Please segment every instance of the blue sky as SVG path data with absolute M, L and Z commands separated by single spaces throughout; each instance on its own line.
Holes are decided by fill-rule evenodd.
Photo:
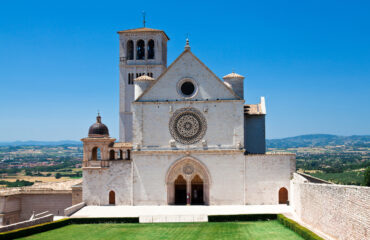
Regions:
M 95 120 L 97 109 L 101 111 L 103 122 L 107 124 L 113 137 L 118 137 L 118 38 L 117 31 L 142 26 L 142 10 L 147 12 L 147 27 L 163 29 L 171 39 L 168 43 L 168 59 L 170 63 L 182 52 L 188 32 L 192 51 L 220 78 L 234 70 L 238 73 L 247 76 L 245 82 L 245 98 L 248 103 L 257 103 L 260 96 L 266 96 L 267 112 L 267 138 L 276 138 L 314 133 L 324 133 L 344 135 L 370 134 L 370 27 L 370 1 L 160 1 L 36 1 L 3 1 L 0 5 L 0 141 L 27 140 L 55 140 L 68 139 L 77 140 L 87 135 L 88 128 Z

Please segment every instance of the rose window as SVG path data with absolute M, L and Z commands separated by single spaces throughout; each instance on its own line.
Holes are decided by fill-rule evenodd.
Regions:
M 169 126 L 172 137 L 178 142 L 185 144 L 194 144 L 202 139 L 206 131 L 207 126 L 206 125 L 206 121 L 204 117 L 201 112 L 193 108 L 184 108 L 176 111 L 171 118 Z

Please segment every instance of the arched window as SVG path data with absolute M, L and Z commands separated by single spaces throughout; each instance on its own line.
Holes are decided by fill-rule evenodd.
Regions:
M 131 40 L 130 39 L 127 43 L 127 60 L 133 60 L 134 58 L 134 50 L 133 41 Z
M 115 158 L 115 151 L 114 150 L 110 150 L 109 158 L 110 160 L 114 160 Z
M 137 43 L 137 57 L 136 55 L 137 60 L 141 60 L 145 59 L 145 42 L 142 40 L 138 40 Z
M 111 205 L 115 205 L 115 192 L 114 191 L 110 191 L 109 194 L 109 204 Z
M 101 160 L 101 153 L 99 148 L 98 147 L 94 147 L 92 150 L 92 160 Z
M 148 41 L 148 59 L 154 59 L 154 53 L 155 55 L 154 48 L 154 39 L 153 41 L 152 39 Z
M 287 189 L 283 187 L 284 188 L 280 188 L 279 193 L 279 204 L 287 204 L 288 202 L 288 191 Z

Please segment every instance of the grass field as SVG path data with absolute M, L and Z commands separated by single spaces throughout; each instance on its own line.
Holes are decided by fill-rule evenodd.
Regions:
M 21 239 L 58 240 L 77 240 L 90 239 L 88 240 L 103 239 L 115 240 L 128 239 L 136 240 L 157 239 L 174 239 L 178 240 L 205 239 L 217 239 L 232 240 L 237 239 L 260 240 L 293 240 L 304 239 L 292 231 L 285 227 L 276 220 L 269 221 L 228 222 L 216 223 L 175 223 L 141 224 L 74 224 L 23 238 Z
M 318 178 L 328 181 L 338 184 L 353 185 L 362 185 L 364 182 L 364 174 L 365 169 L 364 169 L 359 170 L 345 171 L 341 173 L 327 173 L 316 171 L 318 172 L 312 173 L 308 173 L 311 175 Z

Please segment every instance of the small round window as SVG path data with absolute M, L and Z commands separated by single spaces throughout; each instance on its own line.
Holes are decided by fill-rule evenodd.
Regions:
M 190 78 L 183 78 L 185 79 L 181 79 L 177 84 L 177 91 L 180 96 L 187 99 L 193 98 L 197 95 L 198 89 L 198 85 L 196 81 Z
M 181 90 L 182 94 L 184 94 L 186 96 L 190 96 L 194 93 L 195 89 L 195 87 L 193 83 L 189 81 L 185 82 L 181 85 Z

